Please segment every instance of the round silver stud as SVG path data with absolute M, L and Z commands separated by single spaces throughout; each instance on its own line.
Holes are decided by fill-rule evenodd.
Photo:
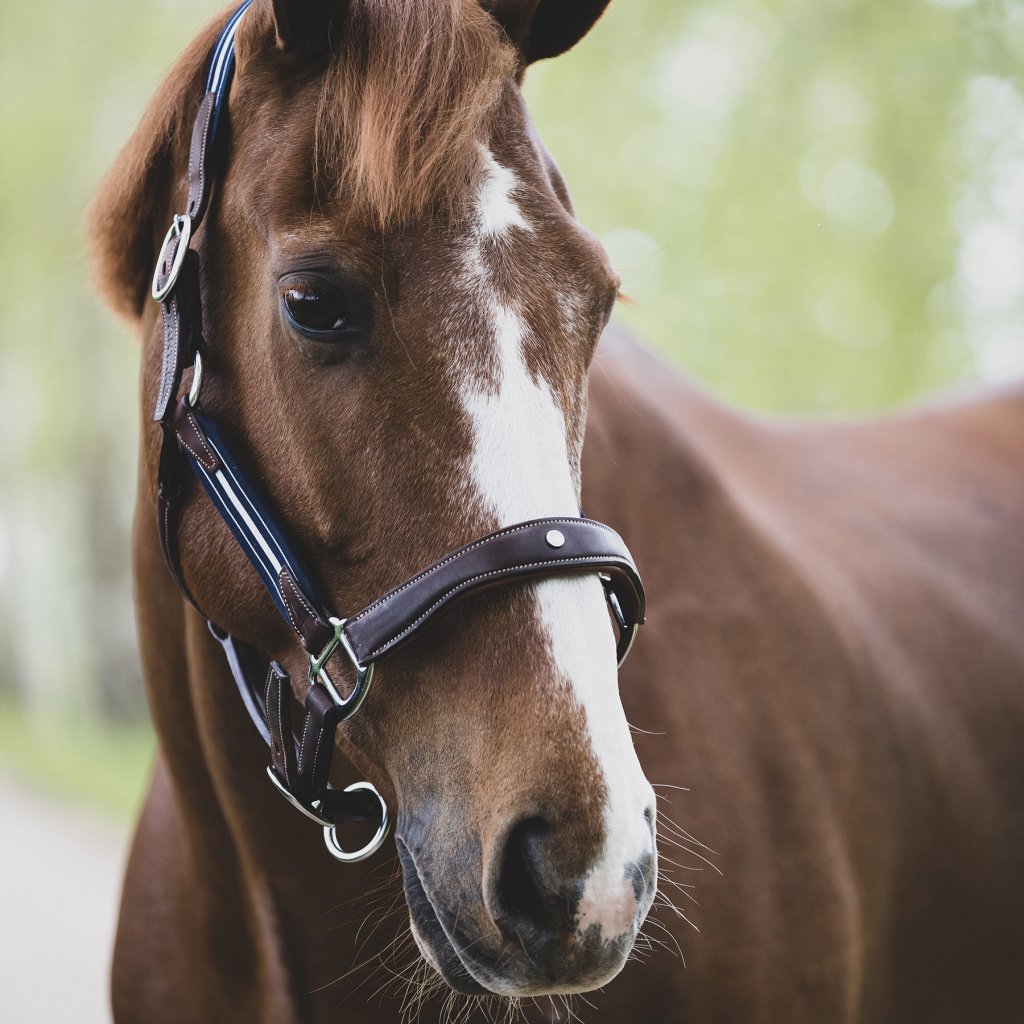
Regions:
M 563 533 L 557 529 L 553 529 L 548 531 L 545 538 L 548 545 L 553 548 L 561 548 L 565 543 L 565 537 Z

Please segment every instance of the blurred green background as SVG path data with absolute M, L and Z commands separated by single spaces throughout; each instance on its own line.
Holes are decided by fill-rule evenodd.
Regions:
M 526 91 L 540 130 L 570 183 L 580 217 L 604 239 L 635 303 L 619 312 L 622 320 L 723 396 L 752 409 L 790 412 L 870 412 L 961 381 L 992 380 L 1024 372 L 1024 0 L 619 0 L 583 46 L 569 56 L 530 70 Z M 0 55 L 0 432 L 0 763 L 68 792 L 126 812 L 142 788 L 150 743 L 133 637 L 128 542 L 135 468 L 137 346 L 126 330 L 98 308 L 89 290 L 80 218 L 87 198 L 174 57 L 218 5 L 196 0 L 29 4 L 4 0 Z

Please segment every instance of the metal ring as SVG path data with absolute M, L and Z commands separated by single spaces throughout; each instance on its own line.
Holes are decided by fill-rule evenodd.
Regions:
M 344 631 L 348 620 L 330 617 L 329 621 L 334 630 L 333 636 L 327 643 L 319 656 L 309 655 L 308 682 L 310 686 L 319 681 L 325 686 L 333 701 L 344 712 L 343 721 L 355 714 L 368 694 L 373 677 L 375 663 L 361 664 L 355 654 Z M 326 664 L 339 645 L 345 651 L 356 672 L 356 678 L 354 687 L 348 698 L 342 698 L 326 669 Z
M 174 217 L 160 249 L 153 277 L 151 290 L 153 298 L 158 302 L 162 302 L 174 288 L 190 242 L 192 227 L 191 217 L 186 213 Z M 161 285 L 161 270 L 167 248 L 176 236 L 180 239 L 166 282 Z
M 204 366 L 201 354 L 198 350 L 195 355 L 193 367 L 193 375 L 191 384 L 187 399 L 188 406 L 195 409 L 199 399 L 203 381 L 204 370 Z
M 628 657 L 638 634 L 639 627 L 639 623 L 633 623 L 627 627 L 629 636 L 621 655 L 617 661 L 617 667 L 621 668 Z
M 620 637 L 617 646 L 624 647 L 621 655 L 617 659 L 617 667 L 621 668 L 628 656 L 636 639 L 639 627 L 639 623 L 628 621 L 622 609 L 621 604 L 611 585 L 611 577 L 604 573 L 599 573 L 599 578 L 603 586 L 607 603 L 619 628 Z M 629 639 L 623 646 L 622 639 L 628 634 Z
M 345 851 L 340 845 L 337 836 L 337 824 L 332 824 L 324 829 L 325 844 L 330 854 L 337 860 L 347 863 L 354 863 L 368 858 L 380 848 L 388 835 L 390 827 L 389 813 L 386 803 L 373 785 L 366 781 L 355 783 L 345 788 L 345 792 L 362 791 L 372 792 L 377 798 L 380 804 L 382 816 L 377 832 L 367 845 L 354 852 Z

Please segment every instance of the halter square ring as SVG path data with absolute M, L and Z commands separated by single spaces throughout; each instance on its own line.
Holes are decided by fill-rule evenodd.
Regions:
M 369 690 L 373 678 L 374 662 L 369 662 L 366 666 L 360 663 L 351 646 L 345 631 L 347 620 L 331 616 L 328 620 L 334 631 L 332 636 L 318 656 L 309 655 L 308 682 L 311 687 L 318 682 L 324 686 L 337 706 L 343 709 L 346 719 L 357 712 Z M 342 698 L 326 670 L 326 665 L 339 646 L 344 650 L 356 672 L 355 686 L 348 698 Z

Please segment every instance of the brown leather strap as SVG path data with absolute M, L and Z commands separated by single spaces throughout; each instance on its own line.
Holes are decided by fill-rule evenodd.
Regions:
M 190 146 L 189 169 L 189 194 L 186 212 L 192 220 L 194 230 L 204 217 L 209 202 L 211 177 L 208 172 L 209 156 L 212 138 L 213 117 L 217 98 L 213 92 L 207 92 L 202 101 L 194 123 Z
M 642 584 L 626 545 L 614 530 L 595 521 L 579 518 L 550 518 L 519 524 L 482 538 L 450 554 L 386 594 L 346 621 L 345 633 L 360 664 L 376 660 L 410 639 L 427 621 L 462 598 L 488 588 L 531 577 L 600 572 L 607 575 L 629 624 L 644 622 L 645 600 Z
M 327 789 L 336 731 L 344 715 L 343 709 L 336 704 L 322 683 L 315 683 L 308 688 L 304 701 L 305 714 L 297 764 L 299 776 L 299 795 L 309 801 L 321 801 Z
M 278 576 L 278 588 L 288 612 L 290 623 L 298 635 L 306 651 L 314 656 L 319 654 L 332 639 L 334 631 L 317 610 L 309 595 L 305 594 L 286 565 L 281 570 Z
M 329 763 L 323 765 L 323 756 L 332 756 L 338 721 L 322 712 L 324 705 L 322 693 L 318 695 L 312 719 L 302 733 L 315 756 L 304 761 L 303 772 L 316 761 L 316 773 L 301 780 L 298 768 L 298 750 L 293 732 L 293 699 L 290 678 L 276 661 L 268 666 L 260 652 L 225 633 L 210 623 L 210 632 L 221 646 L 244 705 L 257 730 L 271 749 L 271 770 L 295 802 L 313 816 L 333 823 L 348 822 L 380 823 L 381 817 L 380 803 L 373 795 L 364 791 L 347 792 L 329 787 Z M 316 741 L 321 743 L 321 758 L 315 758 Z
M 221 463 L 207 437 L 206 433 L 197 420 L 194 412 L 186 398 L 181 398 L 176 405 L 173 418 L 173 425 L 178 444 L 191 455 L 210 473 L 216 473 L 221 467 Z
M 175 288 L 161 304 L 163 340 L 160 383 L 152 418 L 158 422 L 166 422 L 171 412 L 179 390 L 184 369 L 194 361 L 196 351 L 202 349 L 202 308 L 199 277 L 199 257 L 193 250 L 189 250 L 185 255 Z M 174 245 L 180 240 L 173 239 Z
M 289 677 L 276 662 L 271 662 L 268 668 L 264 700 L 265 713 L 270 735 L 271 767 L 279 779 L 290 792 L 297 793 L 298 777 L 291 715 L 292 695 Z

